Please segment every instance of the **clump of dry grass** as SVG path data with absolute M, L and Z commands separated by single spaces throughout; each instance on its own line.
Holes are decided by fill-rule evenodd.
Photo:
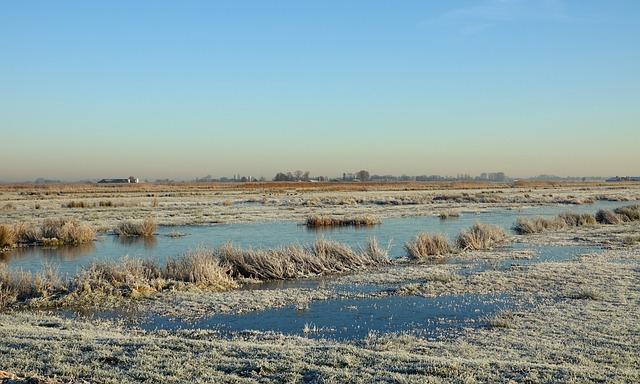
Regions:
M 41 227 L 32 224 L 22 223 L 17 223 L 13 226 L 16 236 L 17 242 L 25 244 L 33 244 L 37 243 L 42 240 L 42 232 Z
M 225 290 L 237 287 L 238 285 L 230 276 L 230 268 L 220 264 L 219 260 L 211 251 L 204 249 L 197 249 L 186 254 L 182 257 L 177 259 L 169 259 L 163 271 L 163 276 L 168 279 L 172 279 L 178 281 L 193 283 L 199 286 L 214 287 L 218 290 Z
M 622 221 L 620 217 L 615 213 L 613 211 L 607 210 L 599 210 L 596 214 L 595 218 L 596 218 L 597 222 L 601 224 L 618 224 Z
M 351 271 L 368 267 L 388 263 L 387 253 L 381 250 L 375 240 L 370 240 L 368 247 L 362 251 L 355 251 L 351 248 L 341 243 L 320 239 L 308 246 L 304 247 L 296 245 L 272 249 L 244 249 L 236 248 L 231 244 L 227 244 L 219 248 L 216 253 L 223 264 L 229 265 L 234 276 L 238 276 L 263 280 L 280 280 Z
M 518 218 L 518 219 L 512 228 L 517 234 L 530 234 L 539 233 L 551 230 L 560 230 L 569 227 L 575 227 L 595 225 L 596 223 L 596 218 L 590 214 L 563 213 L 553 218 L 548 219 L 539 217 L 530 219 L 528 218 Z
M 74 244 L 74 245 L 86 243 L 92 241 L 95 237 L 95 230 L 90 226 L 75 219 L 46 219 L 43 223 L 41 229 L 42 236 L 46 239 L 54 239 L 63 244 Z
M 483 250 L 490 249 L 506 240 L 506 234 L 503 229 L 497 226 L 488 224 L 476 223 L 470 229 L 461 232 L 458 236 L 456 240 L 457 247 L 462 251 L 469 250 Z
M 64 208 L 87 208 L 91 206 L 90 204 L 84 201 L 70 201 L 61 205 Z
M 640 221 L 640 205 L 630 205 L 628 206 L 620 207 L 615 209 L 614 212 L 616 214 L 620 217 L 622 221 L 628 222 L 635 221 Z
M 10 272 L 5 264 L 0 263 L 0 308 L 6 307 L 16 302 L 22 302 L 39 298 L 47 298 L 54 293 L 65 291 L 65 287 L 59 276 L 58 270 L 50 264 L 45 263 L 41 272 L 35 275 L 21 270 Z
M 106 262 L 95 262 L 88 267 L 80 271 L 69 284 L 71 288 L 71 294 L 74 299 L 97 295 L 108 296 L 136 296 L 151 292 L 158 290 L 156 284 L 160 276 L 160 268 L 154 263 L 138 259 L 130 259 L 126 257 L 116 262 L 112 261 Z
M 97 262 L 84 269 L 69 283 L 70 301 L 78 301 L 106 297 L 139 297 L 169 289 L 186 288 L 193 286 L 203 289 L 219 291 L 229 290 L 238 286 L 237 282 L 231 278 L 229 267 L 221 264 L 213 252 L 203 249 L 188 252 L 177 258 L 168 259 L 165 265 L 161 266 L 154 262 L 146 260 L 125 258 L 116 262 Z
M 443 220 L 445 220 L 451 218 L 455 218 L 460 217 L 460 213 L 456 211 L 451 210 L 447 210 L 440 213 L 439 213 L 438 217 Z
M 362 216 L 351 218 L 314 215 L 307 218 L 306 222 L 306 226 L 310 228 L 332 227 L 345 226 L 371 226 L 381 224 L 381 220 L 375 216 L 369 215 Z
M 595 217 L 591 214 L 586 213 L 582 214 L 574 213 L 566 212 L 568 213 L 562 213 L 557 216 L 558 219 L 563 221 L 567 226 L 572 227 L 589 226 L 597 224 Z
M 136 236 L 149 237 L 154 235 L 157 228 L 157 225 L 155 219 L 151 217 L 148 217 L 141 221 L 125 221 L 119 224 L 115 230 L 115 233 L 120 236 L 134 237 Z
M 23 244 L 31 244 L 60 245 L 64 244 L 75 245 L 91 242 L 95 238 L 96 232 L 89 224 L 81 222 L 75 219 L 67 219 L 57 218 L 55 219 L 46 219 L 39 225 L 35 224 L 17 223 L 13 225 L 4 225 L 0 227 L 0 244 L 2 244 L 2 234 L 5 234 L 5 240 L 14 240 L 5 246 L 12 246 L 18 243 Z
M 1 224 L 0 227 L 0 249 L 12 247 L 16 245 L 16 234 L 13 226 L 9 225 Z
M 452 249 L 446 238 L 443 235 L 439 234 L 432 235 L 427 233 L 420 233 L 413 241 L 405 243 L 405 248 L 410 258 L 416 260 L 428 258 L 439 257 L 451 253 Z
M 562 220 L 557 218 L 549 219 L 538 217 L 536 218 L 518 218 L 516 222 L 513 227 L 514 231 L 519 234 L 530 234 L 539 233 L 550 230 L 558 230 L 566 227 L 566 223 Z

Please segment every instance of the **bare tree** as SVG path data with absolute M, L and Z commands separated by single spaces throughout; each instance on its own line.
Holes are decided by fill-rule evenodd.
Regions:
M 370 175 L 368 171 L 364 170 L 360 170 L 360 171 L 356 173 L 356 178 L 363 182 L 369 180 Z

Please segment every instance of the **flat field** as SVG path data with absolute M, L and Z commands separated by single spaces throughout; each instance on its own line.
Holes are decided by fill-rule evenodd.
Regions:
M 540 382 L 640 382 L 640 221 L 634 219 L 637 210 L 610 210 L 619 220 L 610 225 L 595 214 L 602 203 L 634 206 L 640 198 L 639 184 L 393 184 L 255 184 L 239 185 L 58 185 L 39 187 L 28 185 L 0 186 L 0 224 L 36 223 L 48 218 L 75 218 L 107 234 L 124 221 L 152 217 L 162 226 L 259 223 L 304 222 L 309 215 L 352 216 L 372 215 L 382 220 L 377 229 L 385 232 L 385 220 L 424 217 L 435 220 L 460 220 L 480 212 L 540 212 L 548 220 L 558 220 L 544 214 L 549 206 L 565 211 L 591 212 L 594 221 L 584 225 L 551 225 L 535 233 L 517 234 L 507 229 L 498 244 L 478 250 L 462 247 L 452 233 L 445 233 L 452 244 L 447 254 L 417 258 L 402 253 L 384 260 L 384 244 L 379 249 L 353 250 L 334 244 L 323 252 L 315 248 L 250 249 L 246 251 L 222 248 L 211 252 L 217 264 L 205 256 L 180 259 L 164 269 L 126 262 L 103 267 L 62 284 L 49 275 L 28 278 L 9 267 L 0 278 L 0 298 L 9 297 L 13 289 L 31 284 L 39 294 L 9 301 L 0 312 L 0 372 L 0 382 L 38 380 L 45 382 L 305 382 L 314 383 L 363 382 L 409 383 Z M 300 276 L 276 281 L 258 277 L 268 271 L 271 275 Z M 323 259 L 323 270 L 314 274 L 314 257 Z M 363 228 L 353 233 L 366 239 L 369 229 Z

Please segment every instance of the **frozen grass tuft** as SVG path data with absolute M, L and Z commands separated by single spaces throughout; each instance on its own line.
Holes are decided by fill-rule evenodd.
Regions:
M 203 286 L 220 290 L 225 290 L 237 287 L 237 283 L 229 276 L 230 269 L 221 265 L 218 258 L 210 250 L 202 249 L 199 249 L 189 252 L 180 258 L 168 260 L 164 269 L 163 274 L 165 278 L 189 283 L 193 283 L 199 286 Z
M 371 239 L 365 251 L 356 251 L 346 245 L 336 242 L 320 239 L 305 247 L 296 245 L 272 249 L 241 249 L 229 244 L 220 247 L 216 252 L 223 264 L 229 265 L 234 276 L 266 280 L 280 280 L 352 271 L 389 262 L 385 251 L 381 250 L 376 241 Z
M 438 234 L 433 235 L 426 233 L 421 233 L 412 241 L 405 243 L 405 249 L 411 259 L 418 260 L 428 258 L 436 258 L 451 253 L 452 249 L 444 235 Z
M 622 221 L 629 222 L 636 221 L 640 221 L 640 205 L 631 205 L 617 208 L 614 211 Z
M 33 245 L 33 244 L 48 245 L 77 245 L 87 243 L 94 240 L 96 232 L 89 224 L 81 222 L 75 219 L 65 219 L 59 218 L 55 219 L 45 219 L 41 225 L 23 223 L 19 223 L 12 225 L 4 225 L 0 226 L 0 248 L 4 242 L 4 247 L 10 247 L 19 243 Z
M 447 210 L 447 211 L 440 212 L 438 216 L 441 220 L 445 220 L 451 218 L 457 218 L 461 216 L 459 212 L 451 210 Z
M 115 230 L 115 233 L 120 236 L 131 237 L 150 237 L 154 235 L 157 228 L 157 225 L 155 219 L 151 217 L 148 217 L 141 221 L 125 221 L 119 224 Z
M 490 249 L 506 240 L 507 236 L 503 229 L 497 226 L 488 224 L 477 223 L 467 230 L 460 233 L 456 240 L 456 245 L 461 251 L 472 250 L 485 250 Z
M 13 226 L 9 225 L 1 224 L 0 227 L 0 250 L 4 248 L 9 248 L 15 246 L 16 242 L 16 236 L 15 231 Z
M 598 223 L 603 224 L 618 224 L 622 222 L 621 218 L 615 213 L 613 211 L 607 210 L 599 210 L 596 214 L 596 219 Z
M 351 218 L 315 215 L 307 218 L 306 222 L 306 226 L 310 228 L 332 227 L 347 226 L 371 226 L 381 224 L 381 220 L 375 216 L 369 215 L 362 216 Z
M 519 218 L 513 227 L 514 231 L 519 234 L 532 234 L 539 233 L 551 230 L 559 230 L 571 227 L 590 226 L 596 224 L 596 218 L 590 214 L 563 213 L 553 218 L 548 219 L 539 217 L 537 218 Z

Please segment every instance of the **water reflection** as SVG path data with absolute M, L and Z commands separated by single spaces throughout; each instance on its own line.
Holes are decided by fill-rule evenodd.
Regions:
M 92 253 L 96 250 L 96 245 L 93 243 L 83 243 L 85 244 L 73 245 L 67 245 L 52 247 L 38 247 L 34 246 L 24 247 L 19 247 L 12 250 L 10 252 L 0 253 L 0 261 L 7 263 L 31 257 L 36 254 L 44 259 L 56 259 L 62 261 L 72 261 Z
M 138 245 L 142 244 L 145 249 L 150 249 L 154 248 L 157 244 L 158 240 L 157 240 L 156 236 L 115 236 L 115 241 L 121 245 L 128 246 Z
M 501 226 L 508 231 L 519 216 L 530 217 L 540 215 L 550 217 L 566 211 L 579 213 L 596 211 L 600 209 L 612 209 L 618 206 L 633 204 L 633 202 L 599 202 L 585 206 L 576 206 L 568 207 L 564 205 L 523 208 L 515 210 L 497 210 L 478 213 L 474 214 L 463 212 L 461 216 L 452 220 L 442 220 L 436 216 L 415 216 L 397 217 L 384 219 L 382 224 L 369 227 L 339 227 L 321 231 L 307 229 L 305 225 L 292 221 L 259 222 L 240 224 L 229 224 L 208 226 L 158 227 L 158 236 L 148 238 L 134 237 L 101 236 L 102 241 L 95 242 L 95 249 L 90 249 L 91 245 L 86 245 L 76 249 L 72 247 L 63 247 L 47 250 L 37 247 L 18 249 L 4 255 L 0 255 L 0 261 L 5 260 L 11 268 L 35 272 L 41 269 L 43 259 L 53 257 L 55 253 L 61 253 L 55 260 L 60 260 L 59 267 L 62 273 L 74 274 L 77 270 L 96 261 L 108 261 L 117 260 L 126 255 L 132 258 L 151 259 L 161 263 L 168 258 L 177 256 L 197 247 L 215 248 L 229 242 L 244 248 L 274 248 L 294 244 L 307 245 L 321 237 L 327 240 L 342 242 L 356 249 L 366 246 L 368 238 L 375 237 L 381 246 L 388 248 L 390 257 L 395 258 L 405 255 L 404 244 L 421 232 L 442 233 L 451 240 L 461 231 L 479 222 Z M 188 233 L 190 236 L 178 236 L 178 233 Z

